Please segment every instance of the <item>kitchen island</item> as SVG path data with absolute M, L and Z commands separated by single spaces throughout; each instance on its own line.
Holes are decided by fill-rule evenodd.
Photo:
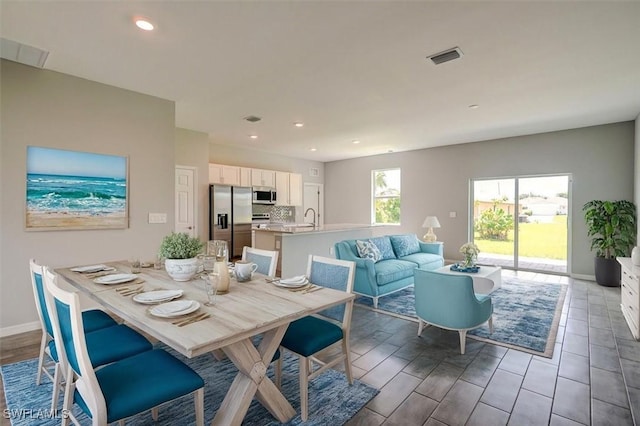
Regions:
M 328 224 L 315 227 L 310 224 L 271 224 L 266 225 L 254 226 L 252 230 L 254 234 L 254 247 L 259 249 L 276 250 L 280 251 L 277 269 L 279 276 L 288 277 L 305 274 L 309 255 L 312 254 L 334 258 L 334 243 L 347 239 L 372 238 L 373 229 L 372 225 L 356 224 Z

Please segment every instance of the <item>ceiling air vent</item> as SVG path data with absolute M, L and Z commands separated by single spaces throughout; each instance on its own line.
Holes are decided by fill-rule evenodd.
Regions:
M 245 120 L 253 123 L 257 122 L 261 120 L 261 118 L 256 116 L 251 115 L 249 116 L 244 117 Z
M 462 51 L 457 47 L 426 57 L 429 59 L 436 65 L 438 65 L 450 61 L 461 58 L 463 55 Z
M 8 60 L 39 68 L 43 68 L 49 52 L 35 47 L 26 45 L 9 39 L 1 38 L 0 41 L 0 57 Z

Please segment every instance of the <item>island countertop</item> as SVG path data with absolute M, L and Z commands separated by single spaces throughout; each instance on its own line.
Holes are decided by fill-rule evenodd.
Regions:
M 283 236 L 303 234 L 310 234 L 337 232 L 352 230 L 357 229 L 370 228 L 373 226 L 369 224 L 352 224 L 348 223 L 340 224 L 327 224 L 320 226 L 313 227 L 311 224 L 278 224 L 272 223 L 272 224 L 257 226 L 253 226 L 252 230 L 256 231 L 281 233 Z

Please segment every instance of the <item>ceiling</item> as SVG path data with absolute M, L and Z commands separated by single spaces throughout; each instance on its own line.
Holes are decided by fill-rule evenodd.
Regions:
M 0 36 L 50 52 L 43 68 L 175 101 L 177 127 L 206 132 L 214 143 L 254 148 L 292 157 L 328 161 L 632 120 L 640 113 L 640 2 L 546 2 L 262 1 L 1 1 Z M 425 57 L 458 46 L 464 54 L 461 59 L 436 66 Z M 157 27 L 153 32 L 143 32 L 133 25 L 134 16 L 147 16 Z M 255 124 L 243 118 L 253 114 L 263 119 Z M 293 127 L 294 122 L 304 122 L 304 128 Z

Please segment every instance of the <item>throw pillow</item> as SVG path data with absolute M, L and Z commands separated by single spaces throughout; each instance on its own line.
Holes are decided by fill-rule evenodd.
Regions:
M 356 245 L 359 257 L 372 259 L 375 263 L 382 259 L 382 255 L 380 251 L 375 244 L 374 244 L 369 240 L 363 241 L 365 240 L 356 240 Z
M 418 238 L 415 234 L 409 234 L 403 235 L 390 236 L 391 243 L 395 252 L 396 256 L 400 258 L 408 255 L 420 252 L 420 246 Z
M 396 256 L 391 245 L 390 239 L 387 235 L 382 237 L 378 237 L 370 239 L 371 242 L 377 246 L 382 255 L 382 260 L 387 259 L 395 259 Z

